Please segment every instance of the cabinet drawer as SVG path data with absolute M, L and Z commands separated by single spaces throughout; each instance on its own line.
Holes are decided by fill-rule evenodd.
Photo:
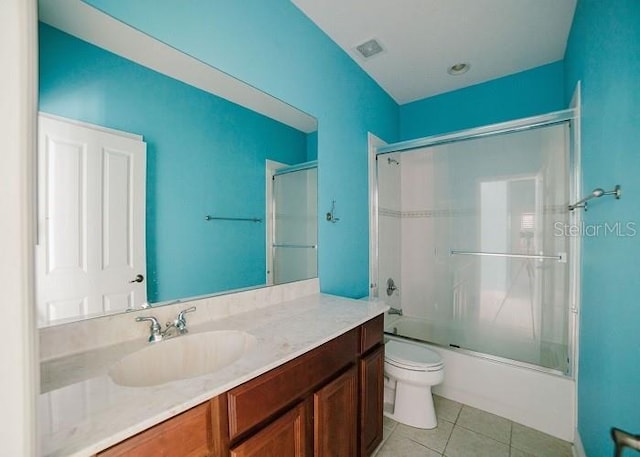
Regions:
M 165 456 L 204 457 L 210 455 L 212 438 L 211 433 L 211 413 L 209 401 L 163 422 L 99 453 L 96 457 L 118 457 L 123 456 L 132 457 Z
M 314 350 L 295 359 L 259 377 L 233 389 L 228 392 L 229 435 L 232 441 L 253 427 L 259 424 L 287 406 L 303 399 L 305 395 L 328 380 L 341 369 L 354 362 L 359 343 L 358 338 L 358 328 L 336 338 Z
M 360 350 L 359 354 L 363 354 L 378 344 L 383 343 L 384 323 L 384 315 L 380 315 L 363 324 L 361 327 L 360 342 Z

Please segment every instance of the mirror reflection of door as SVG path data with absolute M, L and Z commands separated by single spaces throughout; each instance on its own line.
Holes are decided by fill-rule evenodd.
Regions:
M 46 325 L 52 322 L 124 310 L 137 307 L 146 302 L 145 201 L 146 145 L 139 136 L 40 114 L 39 119 L 38 150 L 38 243 L 36 247 L 36 300 L 40 325 Z

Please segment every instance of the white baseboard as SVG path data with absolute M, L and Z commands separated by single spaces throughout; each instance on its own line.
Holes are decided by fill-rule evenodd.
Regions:
M 583 446 L 580 435 L 577 429 L 576 428 L 574 440 L 574 444 L 572 448 L 572 452 L 574 457 L 587 457 L 586 453 Z

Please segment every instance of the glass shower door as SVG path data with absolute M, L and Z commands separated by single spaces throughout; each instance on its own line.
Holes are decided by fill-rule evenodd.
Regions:
M 564 123 L 524 131 L 472 139 L 393 154 L 393 161 L 378 157 L 378 198 L 387 207 L 384 214 L 379 213 L 379 270 L 399 278 L 398 300 L 404 315 L 393 327 L 399 335 L 566 372 L 569 366 L 568 355 L 569 299 L 568 238 L 558 234 L 557 227 L 569 223 L 568 123 Z
M 299 170 L 280 172 L 274 175 L 273 180 L 274 218 L 272 252 L 273 264 L 272 269 L 274 285 L 305 279 L 317 277 L 317 167 Z

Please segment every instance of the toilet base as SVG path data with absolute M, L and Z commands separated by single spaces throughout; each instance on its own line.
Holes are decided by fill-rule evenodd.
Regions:
M 417 428 L 426 429 L 432 429 L 437 427 L 437 421 L 433 399 L 430 386 L 418 386 L 404 383 L 400 381 L 396 383 L 395 396 L 395 401 L 393 407 L 393 412 L 385 411 L 384 415 L 400 423 Z

